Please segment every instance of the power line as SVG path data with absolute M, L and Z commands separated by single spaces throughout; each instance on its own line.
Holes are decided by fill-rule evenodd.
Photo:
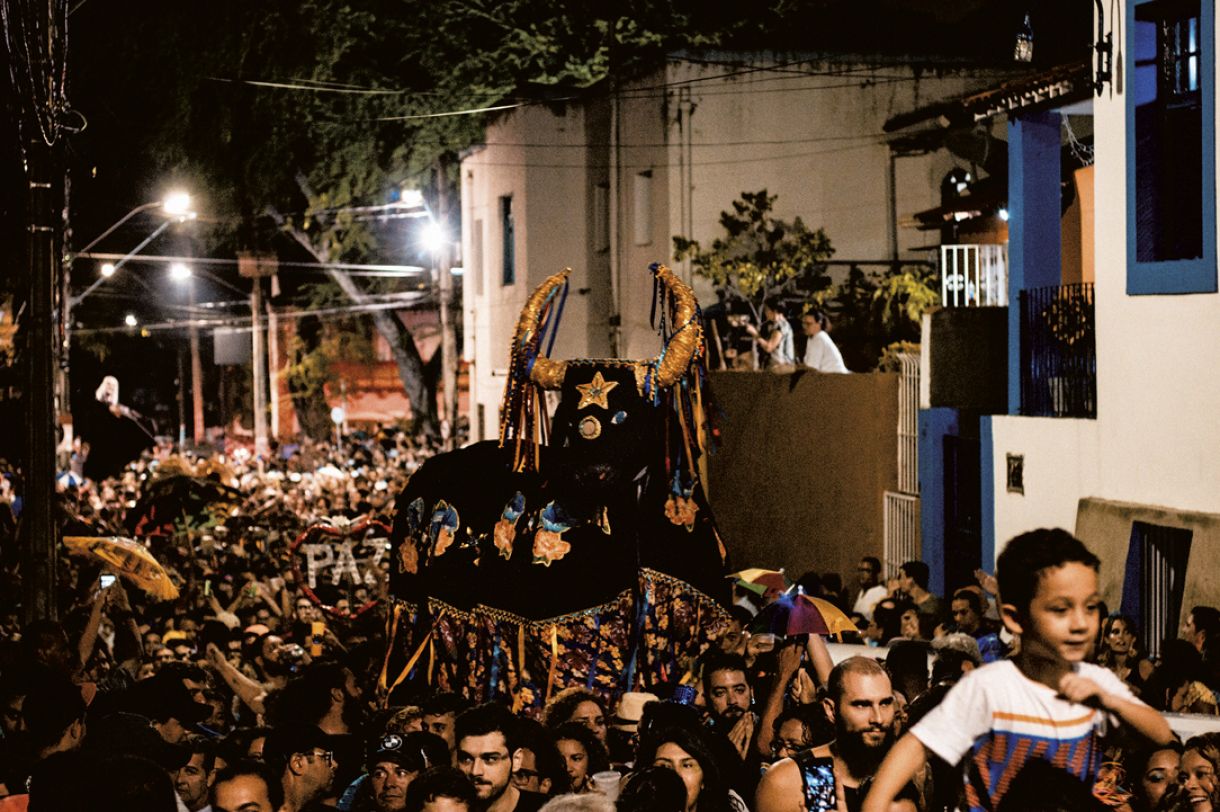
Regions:
M 337 270 L 348 271 L 350 276 L 381 277 L 400 277 L 415 276 L 430 273 L 429 269 L 420 266 L 384 264 L 330 263 L 315 263 L 288 261 L 279 261 L 277 266 L 320 272 L 328 270 Z M 152 255 L 142 254 L 129 260 L 129 264 L 138 262 L 146 264 L 170 262 L 179 262 L 235 266 L 239 264 L 240 260 L 226 258 L 194 257 L 171 255 Z M 126 255 L 98 252 L 76 254 L 76 258 L 103 260 L 119 259 Z
M 236 316 L 227 318 L 177 320 L 140 324 L 135 327 L 121 326 L 85 328 L 75 328 L 71 331 L 76 335 L 127 333 L 144 330 L 153 331 L 174 331 L 192 327 L 206 329 L 252 327 L 252 319 L 247 316 Z M 296 319 L 311 317 L 323 319 L 336 319 L 368 312 L 404 309 L 408 306 L 431 300 L 430 294 L 418 293 L 411 298 L 393 302 L 373 303 L 317 309 L 313 310 L 308 309 L 275 311 L 277 319 Z M 263 325 L 262 329 L 266 330 L 267 326 Z

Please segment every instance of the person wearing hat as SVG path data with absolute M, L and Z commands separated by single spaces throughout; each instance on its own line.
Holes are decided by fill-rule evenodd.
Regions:
M 282 812 L 300 812 L 310 804 L 325 797 L 332 787 L 338 763 L 335 753 L 334 737 L 328 735 L 315 725 L 290 722 L 274 728 L 268 736 L 264 748 L 264 761 L 280 774 L 284 798 Z
M 187 687 L 180 675 L 167 670 L 136 684 L 131 690 L 133 694 L 130 710 L 150 720 L 153 727 L 167 743 L 180 743 L 198 724 L 208 718 L 213 713 L 210 705 L 195 701 L 192 690 Z
M 366 761 L 374 807 L 379 812 L 401 812 L 405 809 L 408 786 L 421 772 L 433 766 L 449 763 L 450 759 L 448 747 L 442 738 L 433 734 L 422 732 L 402 734 L 388 734 L 376 741 Z
M 621 697 L 612 717 L 608 737 L 608 744 L 612 765 L 631 767 L 638 740 L 638 729 L 645 705 L 660 700 L 655 694 L 644 692 L 625 692 Z

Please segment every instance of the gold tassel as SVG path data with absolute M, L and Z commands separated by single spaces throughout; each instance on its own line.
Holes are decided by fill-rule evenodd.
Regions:
M 403 607 L 396 603 L 387 617 L 386 640 L 386 651 L 377 683 L 378 693 L 383 709 L 388 698 L 388 690 L 387 682 L 389 665 L 398 628 L 398 624 Z
M 433 643 L 433 632 L 430 630 L 424 641 L 408 661 L 401 673 L 389 688 L 387 696 L 404 681 L 415 666 L 426 648 L 431 651 Z M 432 678 L 429 674 L 429 684 Z
M 550 630 L 551 662 L 547 680 L 546 697 L 546 702 L 550 701 L 556 676 L 558 661 L 558 628 L 556 624 L 552 624 Z
M 526 667 L 526 658 L 525 641 L 526 637 L 524 624 L 518 624 L 518 673 L 521 682 L 529 682 L 530 676 Z

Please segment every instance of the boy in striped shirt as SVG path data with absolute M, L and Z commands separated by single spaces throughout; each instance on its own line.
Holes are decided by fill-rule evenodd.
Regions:
M 863 805 L 864 812 L 886 812 L 895 796 L 922 767 L 929 752 L 954 765 L 965 760 L 965 792 L 969 810 L 995 810 L 1024 766 L 1032 760 L 1046 761 L 1091 787 L 1102 759 L 1102 739 L 1115 725 L 1125 725 L 1157 745 L 1169 742 L 1173 735 L 1163 716 L 1140 701 L 1109 670 L 1084 662 L 1091 652 L 1099 628 L 1098 558 L 1067 531 L 1042 529 L 1013 538 L 999 557 L 997 569 L 1003 623 L 1021 642 L 1015 657 L 986 665 L 970 673 L 890 750 Z

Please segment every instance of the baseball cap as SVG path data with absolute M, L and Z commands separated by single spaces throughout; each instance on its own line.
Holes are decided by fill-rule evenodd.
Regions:
M 434 766 L 448 764 L 450 760 L 448 746 L 445 741 L 435 734 L 417 731 L 403 734 L 390 733 L 372 740 L 367 748 L 366 765 L 370 770 L 379 762 L 393 762 L 412 772 L 419 772 Z

